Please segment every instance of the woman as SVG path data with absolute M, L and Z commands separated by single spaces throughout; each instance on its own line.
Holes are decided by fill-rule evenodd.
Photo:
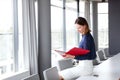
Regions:
M 66 69 L 60 72 L 61 80 L 65 80 L 63 79 L 68 80 L 73 79 L 79 77 L 79 76 L 88 75 L 92 74 L 93 68 L 92 60 L 96 58 L 96 54 L 94 40 L 90 32 L 90 30 L 87 22 L 85 18 L 81 17 L 78 17 L 75 22 L 75 27 L 76 25 L 77 30 L 81 35 L 82 33 L 82 39 L 80 43 L 79 44 L 79 48 L 86 49 L 86 50 L 90 50 L 91 51 L 87 54 L 81 56 L 77 56 L 69 55 L 68 54 L 64 57 L 69 58 L 80 60 L 79 61 L 79 65 L 78 65 L 75 67 Z

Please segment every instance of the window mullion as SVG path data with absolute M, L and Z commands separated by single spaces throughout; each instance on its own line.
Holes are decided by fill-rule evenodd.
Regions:
M 66 40 L 67 42 L 66 38 L 67 40 L 66 35 L 66 8 L 65 4 L 66 0 L 63 0 L 63 48 L 65 52 L 66 50 Z
M 79 5 L 80 0 L 77 0 L 77 17 L 79 17 L 80 11 L 80 3 Z M 77 35 L 76 40 L 77 40 L 76 45 L 78 45 L 80 40 L 80 36 L 78 32 L 76 32 Z
M 14 70 L 17 71 L 18 71 L 18 64 L 19 66 L 18 61 L 18 46 L 19 44 L 18 45 L 19 41 L 18 37 L 19 39 L 18 34 L 18 1 L 17 0 L 13 0 L 13 11 L 14 19 L 13 17 L 14 21 L 13 19 L 14 27 L 14 41 L 13 39 L 14 43 Z

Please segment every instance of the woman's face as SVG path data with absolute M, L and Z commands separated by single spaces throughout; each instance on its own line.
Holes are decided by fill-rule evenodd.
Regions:
M 85 30 L 85 25 L 83 25 L 75 24 L 76 27 L 78 32 L 82 34 L 84 34 Z

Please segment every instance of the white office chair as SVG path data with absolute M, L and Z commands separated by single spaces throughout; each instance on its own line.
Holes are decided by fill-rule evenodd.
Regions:
M 96 51 L 96 57 L 97 55 L 96 59 L 93 60 L 93 64 L 94 66 L 100 64 L 101 63 L 100 58 L 98 54 L 98 51 Z
M 23 80 L 40 80 L 39 75 L 37 74 L 33 74 L 35 75 L 31 75 L 27 77 L 22 79 Z
M 105 55 L 107 58 L 112 57 L 109 53 L 109 48 L 104 48 L 103 51 L 105 54 Z
M 73 67 L 73 61 L 74 60 L 70 59 L 66 58 L 68 59 L 62 59 L 58 61 L 58 68 L 60 71 L 65 69 Z
M 102 50 L 99 50 L 95 53 L 97 54 L 99 59 L 101 62 L 107 59 L 105 56 L 105 55 Z
M 95 60 L 94 58 L 93 63 L 94 66 L 100 64 L 100 60 L 99 62 L 96 58 Z
M 43 71 L 44 80 L 59 80 L 59 77 L 57 67 L 51 67 L 53 68 L 49 68 Z

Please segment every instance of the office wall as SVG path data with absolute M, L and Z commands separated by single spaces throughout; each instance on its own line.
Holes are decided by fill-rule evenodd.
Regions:
M 108 0 L 109 2 L 109 50 L 110 54 L 112 54 L 113 55 L 118 53 L 119 51 L 120 53 L 120 0 Z

